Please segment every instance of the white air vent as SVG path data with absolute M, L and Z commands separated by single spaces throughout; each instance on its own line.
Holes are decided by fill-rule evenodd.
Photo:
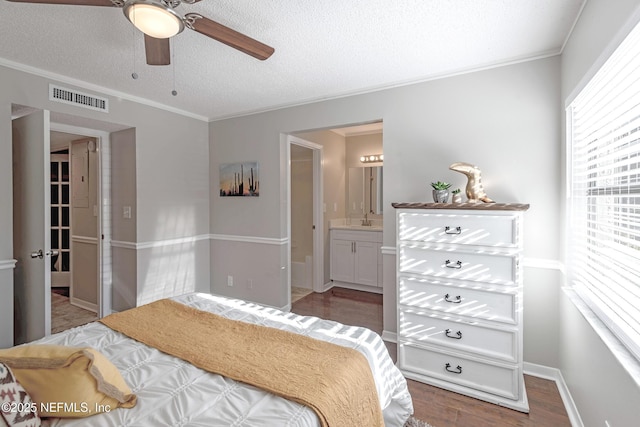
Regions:
M 78 106 L 84 108 L 105 112 L 109 111 L 107 98 L 100 97 L 69 89 L 51 84 L 49 84 L 49 100 L 63 103 Z

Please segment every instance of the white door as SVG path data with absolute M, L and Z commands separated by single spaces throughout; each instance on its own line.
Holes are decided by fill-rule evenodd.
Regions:
M 312 227 L 313 235 L 313 272 L 313 292 L 324 292 L 324 226 L 323 199 L 322 164 L 323 146 L 289 135 L 286 137 L 287 151 L 287 163 L 291 163 L 291 146 L 294 145 L 308 148 L 312 150 L 313 176 L 313 222 Z M 290 299 L 291 267 L 291 210 L 292 206 L 291 193 L 291 167 L 287 168 L 287 190 L 288 196 L 287 223 L 289 243 L 288 247 L 289 293 Z
M 70 239 L 70 212 L 71 208 L 70 201 L 70 191 L 69 154 L 51 154 L 51 172 L 50 176 L 51 188 L 51 250 L 59 252 L 57 257 L 52 256 L 51 261 L 51 285 L 53 288 L 58 287 L 68 287 L 70 283 L 70 249 L 67 243 Z
M 373 242 L 361 241 L 357 241 L 355 247 L 355 265 L 354 280 L 356 283 L 370 286 L 378 286 L 378 267 L 377 269 L 378 254 L 380 250 L 380 244 Z
M 330 279 L 332 280 L 346 282 L 354 282 L 355 246 L 355 241 L 350 240 L 331 239 L 330 252 Z
M 312 266 L 314 251 L 313 243 L 314 237 L 313 208 L 314 208 L 313 191 L 313 153 L 311 149 L 291 143 L 290 152 L 290 166 L 291 210 L 290 214 L 291 222 L 290 228 L 291 250 L 291 287 L 313 289 Z
M 71 141 L 71 178 L 72 182 L 71 249 L 71 276 L 70 299 L 72 304 L 97 313 L 100 304 L 98 259 L 100 255 L 98 233 L 99 226 L 98 171 L 97 164 L 98 160 L 96 146 L 97 142 L 95 138 L 84 138 Z
M 51 333 L 50 256 L 50 176 L 50 144 L 49 111 L 44 110 L 35 112 L 27 116 L 14 120 L 12 128 L 14 183 L 13 201 L 14 211 L 14 257 L 17 261 L 15 273 L 15 288 L 16 301 L 14 309 L 16 313 L 15 336 L 15 344 L 19 344 L 40 338 Z

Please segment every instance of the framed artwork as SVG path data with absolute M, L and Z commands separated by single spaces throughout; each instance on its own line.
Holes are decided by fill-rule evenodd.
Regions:
M 242 162 L 240 163 L 221 164 L 219 167 L 219 178 L 220 186 L 219 193 L 221 197 L 255 197 L 259 196 L 259 187 L 258 162 Z

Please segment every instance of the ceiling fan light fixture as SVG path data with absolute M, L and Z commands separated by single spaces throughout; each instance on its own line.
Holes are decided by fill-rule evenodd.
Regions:
M 169 7 L 160 1 L 148 0 L 127 0 L 123 8 L 123 11 L 128 20 L 137 28 L 144 33 L 152 37 L 160 39 L 170 38 L 181 32 L 184 28 L 184 24 L 182 18 Z

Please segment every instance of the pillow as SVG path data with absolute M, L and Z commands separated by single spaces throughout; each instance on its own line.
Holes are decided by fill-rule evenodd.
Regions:
M 101 412 L 108 412 L 119 407 L 130 408 L 136 405 L 137 398 L 125 382 L 117 368 L 103 355 L 94 349 L 49 345 L 24 345 L 0 351 L 0 361 L 9 366 L 17 379 L 28 392 L 37 406 L 40 416 L 83 418 Z
M 0 418 L 7 426 L 18 427 L 37 427 L 41 426 L 41 420 L 38 415 L 37 410 L 37 406 L 32 400 L 29 395 L 24 389 L 16 380 L 11 370 L 4 364 L 0 362 Z

